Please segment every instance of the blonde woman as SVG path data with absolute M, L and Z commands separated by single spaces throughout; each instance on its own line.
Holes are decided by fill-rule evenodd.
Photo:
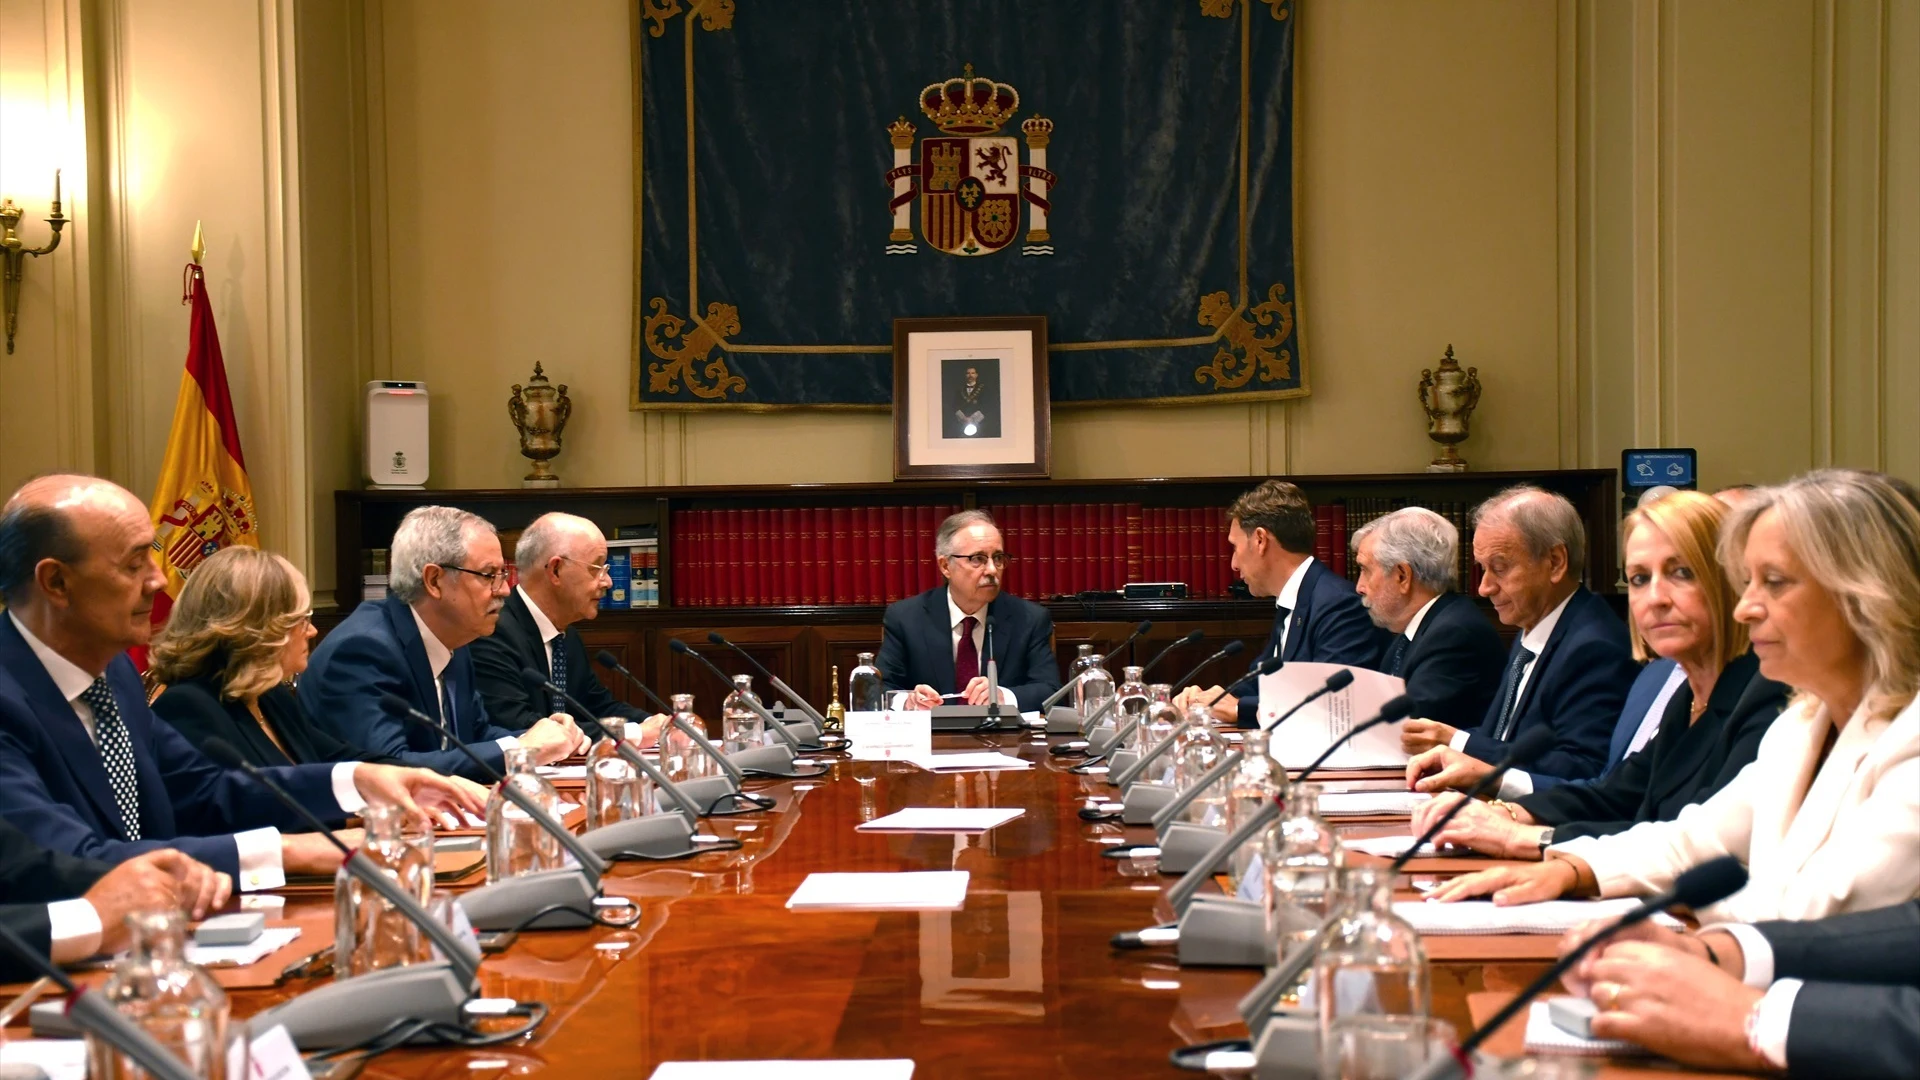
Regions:
M 149 675 L 166 687 L 151 707 L 199 749 L 213 738 L 224 739 L 257 767 L 358 760 L 394 763 L 346 742 L 311 721 L 290 682 L 307 667 L 310 642 L 317 633 L 310 620 L 310 595 L 302 575 L 283 556 L 237 545 L 210 556 L 189 577 L 151 649 Z
M 1652 740 L 1601 779 L 1564 784 L 1505 802 L 1467 806 L 1435 839 L 1504 858 L 1539 860 L 1552 843 L 1624 832 L 1640 822 L 1672 820 L 1685 806 L 1710 798 L 1755 759 L 1762 737 L 1786 704 L 1789 688 L 1759 675 L 1759 659 L 1749 651 L 1747 628 L 1734 618 L 1736 594 L 1716 558 L 1716 544 L 1729 508 L 1704 492 L 1678 491 L 1637 508 L 1622 524 L 1631 639 L 1636 660 L 1658 656 L 1676 661 L 1686 679 L 1668 702 Z M 1413 830 L 1417 835 L 1463 797 L 1455 792 L 1437 796 L 1414 815 Z
M 1702 914 L 1702 920 L 1810 919 L 1892 905 L 1920 895 L 1920 707 L 1920 512 L 1897 484 L 1875 473 L 1824 469 L 1755 495 L 1730 518 L 1720 544 L 1721 562 L 1744 589 L 1735 612 L 1746 627 L 1763 676 L 1794 686 L 1799 692 L 1763 738 L 1756 760 L 1716 795 L 1682 810 L 1674 821 L 1646 823 L 1614 836 L 1581 838 L 1551 847 L 1541 864 L 1502 867 L 1454 879 L 1434 896 L 1451 900 L 1492 893 L 1495 903 L 1521 903 L 1568 895 L 1649 895 L 1667 888 L 1682 870 L 1725 854 L 1737 855 L 1750 870 L 1748 887 Z

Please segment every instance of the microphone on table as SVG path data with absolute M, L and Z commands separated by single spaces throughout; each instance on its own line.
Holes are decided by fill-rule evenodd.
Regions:
M 1181 647 L 1196 644 L 1205 639 L 1204 631 L 1196 629 L 1166 646 L 1143 666 L 1143 675 L 1150 671 L 1177 649 Z
M 998 729 L 1002 706 L 999 697 L 999 689 L 997 659 L 993 647 L 993 623 L 990 608 L 982 611 L 983 623 L 983 641 L 987 658 L 985 674 L 988 680 L 988 698 L 986 719 L 979 725 L 983 729 Z
M 1077 734 L 1091 731 L 1109 706 L 1105 706 L 1092 717 L 1082 718 L 1071 707 L 1061 707 L 1057 712 L 1048 712 L 1047 734 Z M 1142 667 L 1143 680 L 1148 672 L 1177 648 L 1204 640 L 1204 631 L 1195 630 L 1165 647 Z M 1042 711 L 1046 711 L 1077 684 L 1077 677 L 1068 681 L 1042 705 Z M 1089 748 L 1095 757 L 1104 756 L 1105 748 Z M 1141 627 L 1151 627 L 1151 622 L 1142 622 Z M 1078 749 L 1069 742 L 1068 747 Z M 1136 627 L 1136 636 L 1140 631 Z
M 69 996 L 64 1015 L 74 1025 L 129 1058 L 143 1070 L 160 1080 L 193 1080 L 198 1074 L 177 1058 L 141 1026 L 117 1010 L 105 997 L 78 986 L 48 957 L 26 943 L 5 922 L 0 922 L 0 945 L 42 976 L 53 981 Z
M 260 1013 L 253 1021 L 261 1032 L 284 1024 L 297 1047 L 311 1049 L 355 1045 L 388 1031 L 400 1017 L 451 1025 L 459 1023 L 465 1003 L 477 987 L 479 957 L 476 947 L 426 912 L 412 894 L 360 852 L 349 850 L 310 810 L 224 740 L 213 737 L 200 748 L 218 763 L 245 773 L 343 854 L 343 869 L 382 898 L 425 935 L 439 949 L 440 959 L 343 978 Z
M 824 769 L 808 773 L 794 772 L 794 753 L 802 749 L 802 744 L 763 704 L 751 698 L 745 698 L 745 703 L 786 745 L 757 747 L 736 752 L 721 764 L 737 785 L 742 780 L 742 770 L 751 769 L 760 774 L 783 777 L 807 777 L 823 775 Z M 694 650 L 678 637 L 668 641 L 672 651 L 690 658 L 704 666 L 725 684 L 730 684 L 732 679 L 722 668 Z M 684 723 L 681 728 L 686 731 L 710 753 L 719 754 L 703 734 L 695 735 Z
M 1417 853 L 1470 803 L 1480 795 L 1495 788 L 1510 769 L 1530 762 L 1547 751 L 1553 742 L 1553 731 L 1543 724 L 1529 728 L 1508 744 L 1508 753 L 1493 771 L 1470 787 L 1461 799 L 1423 832 L 1389 867 L 1389 873 L 1398 873 Z
M 1124 788 L 1130 785 L 1151 761 L 1155 759 L 1171 745 L 1173 738 L 1184 725 L 1183 721 L 1172 734 L 1149 750 L 1143 750 L 1141 757 L 1117 774 L 1109 774 L 1109 782 L 1115 786 Z M 1227 642 L 1224 647 L 1201 662 L 1173 685 L 1183 685 L 1196 676 L 1207 667 L 1221 659 L 1236 655 L 1245 649 L 1244 643 L 1238 640 Z
M 1142 620 L 1128 636 L 1103 655 L 1113 656 L 1144 634 L 1151 631 L 1153 624 L 1150 620 Z M 1078 680 L 1070 679 L 1040 703 L 1039 710 L 1044 713 L 1064 699 Z
M 802 745 L 795 748 L 813 752 L 827 749 L 818 744 L 827 721 L 809 702 L 763 665 L 750 653 L 717 631 L 710 631 L 707 638 L 710 643 L 731 649 L 754 668 L 775 689 L 792 699 L 810 719 L 812 729 L 804 741 L 810 745 Z M 804 730 L 809 724 L 795 724 Z
M 1749 874 L 1737 857 L 1728 854 L 1693 867 L 1679 874 L 1670 890 L 1649 899 L 1567 953 L 1558 960 L 1462 1042 L 1455 1055 L 1435 1059 L 1412 1075 L 1412 1080 L 1446 1080 L 1469 1077 L 1471 1055 L 1505 1023 L 1547 989 L 1593 949 L 1617 933 L 1646 920 L 1668 907 L 1683 905 L 1694 910 L 1716 903 L 1745 887 Z
M 395 694 L 385 692 L 379 702 L 388 714 L 444 736 L 448 745 L 467 756 L 505 799 L 515 805 L 577 861 L 579 867 L 555 869 L 504 879 L 463 894 L 458 900 L 475 928 L 487 930 L 579 928 L 593 923 L 591 912 L 607 862 L 580 844 L 576 837 L 529 796 L 491 767 L 471 746 L 451 734 L 445 727 Z M 577 909 L 536 914 L 555 906 Z
M 1322 686 L 1313 691 L 1290 709 L 1278 717 L 1272 726 L 1276 727 L 1308 704 L 1327 694 L 1343 690 L 1355 680 L 1351 669 L 1343 667 L 1328 676 Z

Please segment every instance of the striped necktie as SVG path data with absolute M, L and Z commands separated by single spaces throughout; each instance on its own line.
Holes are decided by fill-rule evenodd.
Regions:
M 1497 722 L 1493 734 L 1494 738 L 1504 741 L 1511 738 L 1517 717 L 1519 686 L 1528 664 L 1535 658 L 1535 654 L 1523 646 L 1517 646 L 1503 681 Z

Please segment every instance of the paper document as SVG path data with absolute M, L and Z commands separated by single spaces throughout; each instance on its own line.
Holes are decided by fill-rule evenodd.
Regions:
M 1415 838 L 1410 835 L 1395 835 L 1343 839 L 1342 846 L 1350 852 L 1358 852 L 1379 857 L 1392 859 L 1399 858 L 1410 846 Z M 1416 856 L 1420 858 L 1470 856 L 1478 854 L 1470 849 L 1449 845 L 1438 847 L 1430 842 L 1422 845 Z
M 1558 900 L 1498 907 L 1490 902 L 1478 900 L 1449 903 L 1425 901 L 1398 901 L 1393 904 L 1394 912 L 1422 934 L 1437 935 L 1536 934 L 1561 934 L 1593 919 L 1616 918 L 1633 910 L 1641 904 L 1637 898 L 1622 898 L 1611 900 Z M 1664 914 L 1655 914 L 1652 920 L 1674 929 L 1682 928 L 1682 923 Z
M 906 759 L 913 764 L 928 771 L 941 772 L 992 770 L 1020 770 L 1032 768 L 1031 762 L 1012 755 L 990 751 L 965 753 L 929 754 Z
M 1402 791 L 1360 791 L 1322 794 L 1319 805 L 1322 814 L 1330 817 L 1355 816 L 1411 815 L 1416 808 L 1432 798 L 1432 794 Z
M 650 1080 L 911 1080 L 915 1063 L 909 1059 L 872 1059 L 868 1060 L 782 1060 L 746 1061 L 667 1062 L 660 1064 L 652 1074 Z
M 848 712 L 843 729 L 850 743 L 852 760 L 898 760 L 931 755 L 931 718 L 927 711 L 902 711 L 880 712 Z
M 954 832 L 976 832 L 988 830 L 1022 816 L 1025 811 L 1021 808 L 911 807 L 857 826 L 857 831 Z
M 1536 1001 L 1530 1004 L 1525 1031 L 1525 1050 L 1529 1053 L 1544 1053 L 1598 1055 L 1626 1055 L 1643 1056 L 1648 1052 L 1636 1044 L 1620 1040 L 1597 1039 L 1584 1037 L 1556 1026 L 1550 1018 L 1550 1005 L 1548 1001 Z
M 49 1080 L 85 1080 L 87 1073 L 87 1042 L 82 1039 L 64 1040 L 10 1038 L 0 1045 L 0 1065 L 35 1066 L 47 1074 Z
M 1404 679 L 1363 668 L 1347 667 L 1354 681 L 1343 690 L 1323 696 L 1299 709 L 1272 735 L 1271 753 L 1284 767 L 1304 768 L 1354 727 L 1377 716 L 1383 704 L 1407 692 Z M 1272 729 L 1279 717 L 1321 687 L 1342 665 L 1295 662 L 1259 679 L 1258 722 L 1263 729 Z M 1400 722 L 1370 728 L 1334 753 L 1322 767 L 1332 769 L 1347 769 L 1403 766 L 1410 756 L 1400 748 Z
M 963 907 L 970 874 L 965 871 L 912 871 L 908 872 L 840 873 L 811 873 L 787 900 L 789 910 L 958 910 Z
M 536 768 L 538 774 L 551 780 L 584 780 L 586 776 L 586 767 L 583 763 L 576 765 L 543 765 Z
M 186 946 L 185 957 L 189 963 L 204 966 L 245 966 L 255 963 L 294 940 L 300 935 L 300 928 L 290 927 L 268 927 L 252 942 L 242 945 L 202 945 L 189 941 Z

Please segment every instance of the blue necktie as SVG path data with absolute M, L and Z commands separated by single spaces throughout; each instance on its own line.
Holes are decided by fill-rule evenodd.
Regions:
M 564 646 L 565 638 L 563 633 L 553 638 L 551 644 L 552 649 L 550 666 L 551 680 L 555 686 L 564 691 L 567 686 L 568 671 Z M 560 694 L 553 694 L 550 703 L 550 712 L 559 713 L 567 711 L 564 699 Z
M 1410 643 L 1404 634 L 1397 634 L 1394 641 L 1389 650 L 1384 665 L 1385 673 L 1394 676 L 1400 676 L 1403 662 Z
M 456 714 L 454 706 L 455 694 L 451 676 L 449 672 L 441 678 L 441 707 L 443 726 L 441 749 L 450 749 L 449 733 L 458 731 Z
M 1503 681 L 1500 699 L 1500 706 L 1493 734 L 1494 738 L 1504 741 L 1511 738 L 1517 712 L 1519 684 L 1528 664 L 1535 658 L 1535 654 L 1523 646 L 1517 646 Z

